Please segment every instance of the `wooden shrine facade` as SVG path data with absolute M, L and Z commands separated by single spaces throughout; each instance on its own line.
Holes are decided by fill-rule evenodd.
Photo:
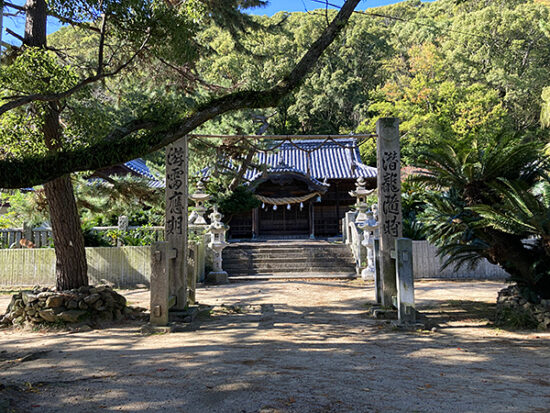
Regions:
M 328 237 L 341 235 L 341 220 L 357 200 L 348 193 L 355 189 L 356 180 L 361 176 L 365 179 L 367 188 L 376 188 L 376 168 L 366 166 L 361 161 L 356 140 L 350 137 L 330 140 L 314 140 L 285 142 L 273 153 L 257 153 L 256 165 L 262 165 L 257 169 L 247 171 L 245 178 L 252 191 L 263 205 L 245 213 L 234 215 L 228 223 L 230 227 L 229 237 L 233 239 L 247 239 L 261 237 L 271 238 Z

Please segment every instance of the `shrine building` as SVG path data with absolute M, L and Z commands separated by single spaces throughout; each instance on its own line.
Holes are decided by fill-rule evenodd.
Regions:
M 275 151 L 260 151 L 255 154 L 254 164 L 258 167 L 246 171 L 244 177 L 246 183 L 261 203 L 261 206 L 245 213 L 234 215 L 229 223 L 229 237 L 233 239 L 268 238 L 323 238 L 341 235 L 341 220 L 356 200 L 348 193 L 355 189 L 357 179 L 363 177 L 368 189 L 376 187 L 377 169 L 362 163 L 356 139 L 352 137 L 339 139 L 295 140 L 279 142 Z

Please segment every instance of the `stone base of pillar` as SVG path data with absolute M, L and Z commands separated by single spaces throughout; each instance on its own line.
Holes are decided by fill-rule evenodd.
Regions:
M 214 284 L 228 284 L 229 282 L 228 277 L 228 273 L 224 271 L 219 271 L 221 272 L 209 272 L 206 277 L 206 281 L 209 283 Z
M 367 268 L 366 268 L 361 271 L 361 279 L 365 281 L 370 281 L 374 280 L 374 275 L 375 275 L 373 271 Z

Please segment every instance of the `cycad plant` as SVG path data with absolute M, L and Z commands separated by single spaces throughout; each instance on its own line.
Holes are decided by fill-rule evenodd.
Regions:
M 492 263 L 500 265 L 511 275 L 511 280 L 517 283 L 526 299 L 536 302 L 542 298 L 550 298 L 550 236 L 549 181 L 546 173 L 547 165 L 539 144 L 527 143 L 514 138 L 502 138 L 492 144 L 481 145 L 474 141 L 469 146 L 461 145 L 458 150 L 452 142 L 426 149 L 418 160 L 416 165 L 428 171 L 416 178 L 433 190 L 428 197 L 429 205 L 420 218 L 424 225 L 429 241 L 438 246 L 440 254 L 445 257 L 444 266 L 468 264 L 474 266 L 481 258 L 486 258 Z

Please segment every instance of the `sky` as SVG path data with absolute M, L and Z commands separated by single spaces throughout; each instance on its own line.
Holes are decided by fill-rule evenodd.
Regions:
M 249 10 L 249 13 L 259 15 L 266 15 L 271 16 L 280 11 L 286 11 L 290 12 L 299 11 L 303 12 L 325 7 L 324 5 L 314 0 L 271 0 L 266 8 L 258 8 Z M 18 44 L 21 42 L 7 33 L 4 29 L 8 28 L 19 34 L 23 35 L 24 23 L 24 17 L 6 17 L 3 22 L 3 26 L 2 41 L 12 44 Z M 400 1 L 392 0 L 361 0 L 356 10 L 364 10 L 368 8 L 377 7 L 397 3 Z M 48 19 L 48 34 L 60 29 L 61 25 L 56 19 Z M 329 0 L 330 3 L 340 6 L 345 2 L 342 0 Z M 24 4 L 26 0 L 11 0 L 12 3 L 20 5 Z M 426 1 L 435 1 L 433 0 L 423 0 Z

